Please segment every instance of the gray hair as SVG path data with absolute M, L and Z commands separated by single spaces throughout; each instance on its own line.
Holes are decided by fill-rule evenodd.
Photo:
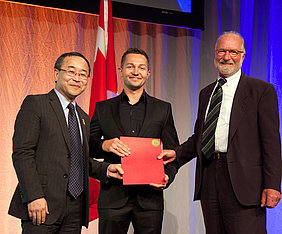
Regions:
M 225 36 L 228 35 L 235 35 L 239 37 L 242 41 L 242 49 L 245 53 L 246 52 L 245 48 L 245 44 L 244 39 L 240 33 L 236 31 L 227 31 L 225 32 L 218 37 L 215 45 L 215 49 L 217 46 L 217 44 L 219 40 L 220 39 Z

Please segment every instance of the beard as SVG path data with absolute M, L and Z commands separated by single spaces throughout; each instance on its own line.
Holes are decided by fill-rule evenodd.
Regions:
M 139 81 L 141 82 L 137 82 L 135 83 L 130 81 L 130 79 L 128 79 L 124 78 L 124 85 L 129 89 L 133 91 L 137 90 L 141 88 L 145 85 L 146 81 L 146 79 L 142 78 L 143 79 Z
M 243 60 L 241 58 L 240 62 L 236 63 L 233 61 L 227 60 L 229 61 L 224 61 L 222 58 L 220 61 L 216 61 L 215 59 L 215 66 L 219 73 L 225 77 L 229 77 L 233 75 L 241 69 Z M 224 65 L 226 64 L 230 64 L 228 66 Z

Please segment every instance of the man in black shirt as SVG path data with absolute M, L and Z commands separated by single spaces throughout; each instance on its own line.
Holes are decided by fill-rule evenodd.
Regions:
M 179 143 L 174 123 L 170 104 L 150 96 L 144 90 L 144 86 L 150 75 L 149 62 L 149 58 L 145 51 L 135 48 L 129 48 L 123 55 L 121 61 L 121 67 L 119 70 L 124 82 L 124 90 L 119 96 L 96 104 L 95 112 L 91 121 L 90 154 L 103 158 L 105 162 L 114 163 L 120 163 L 120 157 L 126 156 L 130 156 L 130 149 L 118 138 L 121 136 L 127 136 L 155 138 L 160 138 L 164 146 L 162 147 L 171 149 L 178 145 Z M 163 214 L 163 189 L 168 187 L 173 180 L 177 171 L 177 165 L 175 162 L 165 165 L 165 178 L 166 184 L 137 185 L 123 186 L 121 181 L 114 179 L 109 179 L 108 183 L 101 183 L 101 188 L 98 202 L 99 222 L 99 233 L 104 234 L 123 234 L 127 232 L 130 222 L 132 222 L 135 232 L 136 233 L 156 234 L 161 233 Z

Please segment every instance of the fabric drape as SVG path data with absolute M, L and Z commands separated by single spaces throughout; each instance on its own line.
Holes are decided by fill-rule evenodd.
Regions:
M 274 83 L 279 99 L 282 97 L 281 86 L 281 58 L 280 46 L 282 14 L 281 3 L 277 0 L 260 0 L 256 1 L 244 0 L 211 0 L 205 2 L 205 30 L 201 31 L 132 21 L 114 18 L 113 22 L 116 63 L 116 67 L 119 67 L 122 53 L 129 47 L 139 47 L 147 51 L 150 58 L 151 75 L 146 86 L 147 92 L 172 104 L 174 118 L 180 141 L 184 142 L 193 130 L 196 116 L 199 90 L 215 80 L 217 76 L 213 63 L 215 41 L 218 35 L 227 30 L 241 31 L 245 40 L 247 54 L 242 70 L 248 75 Z M 89 59 L 90 64 L 94 64 L 94 58 L 98 24 L 98 15 L 28 5 L 0 0 L 0 105 L 2 109 L 0 116 L 1 141 L 0 154 L 1 159 L 0 170 L 1 177 L 0 186 L 0 233 L 21 233 L 20 221 L 7 215 L 8 206 L 17 182 L 16 175 L 11 160 L 13 127 L 16 115 L 25 96 L 29 94 L 46 93 L 55 86 L 54 69 L 54 62 L 60 54 L 71 51 L 78 51 Z M 180 169 L 175 181 L 165 193 L 165 212 L 163 226 L 163 234 L 173 233 L 178 234 L 188 233 L 195 234 L 201 234 L 205 233 L 202 214 L 199 202 L 193 202 L 195 159 Z M 271 233 L 282 233 L 281 217 L 282 219 L 281 202 L 278 207 L 268 211 L 268 227 Z M 85 111 L 89 111 L 90 83 L 85 91 L 76 101 Z M 123 88 L 122 79 L 118 76 L 118 94 Z

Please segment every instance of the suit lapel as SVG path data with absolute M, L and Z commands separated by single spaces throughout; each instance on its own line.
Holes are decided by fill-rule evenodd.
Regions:
M 144 121 L 139 133 L 138 136 L 141 136 L 145 134 L 145 132 L 149 127 L 150 123 L 152 119 L 152 114 L 154 111 L 154 103 L 155 103 L 152 97 L 147 94 L 145 94 L 146 99 L 146 103 L 145 107 L 146 105 L 145 116 Z
M 120 100 L 121 96 L 120 95 L 118 96 L 117 97 L 112 99 L 111 102 L 111 109 L 113 118 L 116 125 L 119 130 L 120 130 L 121 134 L 122 135 L 126 135 L 125 131 L 122 126 L 120 118 Z
M 81 128 L 82 132 L 83 143 L 83 147 L 86 147 L 88 150 L 88 140 L 86 126 L 86 120 L 82 117 L 83 115 L 82 109 L 77 105 L 77 110 L 79 118 Z
M 87 128 L 86 123 L 87 125 L 86 119 L 83 118 L 84 114 L 83 110 L 77 105 L 76 104 L 76 109 L 78 113 L 81 129 L 82 132 L 83 144 L 82 148 L 83 146 L 84 166 L 85 170 L 84 171 L 84 177 L 86 188 L 88 188 L 88 176 L 89 166 L 88 162 L 89 158 L 89 146 L 88 139 L 89 139 L 87 135 Z
M 199 127 L 199 132 L 200 132 L 198 144 L 198 148 L 199 156 L 201 153 L 201 148 L 202 134 L 205 118 L 206 113 L 209 100 L 212 94 L 212 92 L 216 84 L 216 82 L 215 82 L 211 84 L 204 90 L 203 91 L 202 96 L 200 99 L 201 103 L 199 105 L 200 110 L 199 111 L 198 121 Z
M 229 145 L 240 123 L 242 118 L 244 115 L 246 111 L 247 105 L 247 99 L 248 95 L 246 91 L 246 87 L 248 84 L 247 80 L 249 79 L 242 73 L 238 86 L 235 93 L 231 111 L 230 122 L 228 144 Z
M 55 90 L 53 90 L 49 92 L 49 96 L 50 104 L 53 109 L 55 113 L 61 128 L 64 138 L 69 150 L 70 150 L 70 142 L 68 130 L 66 121 L 64 113 L 60 102 L 59 99 L 54 91 Z

